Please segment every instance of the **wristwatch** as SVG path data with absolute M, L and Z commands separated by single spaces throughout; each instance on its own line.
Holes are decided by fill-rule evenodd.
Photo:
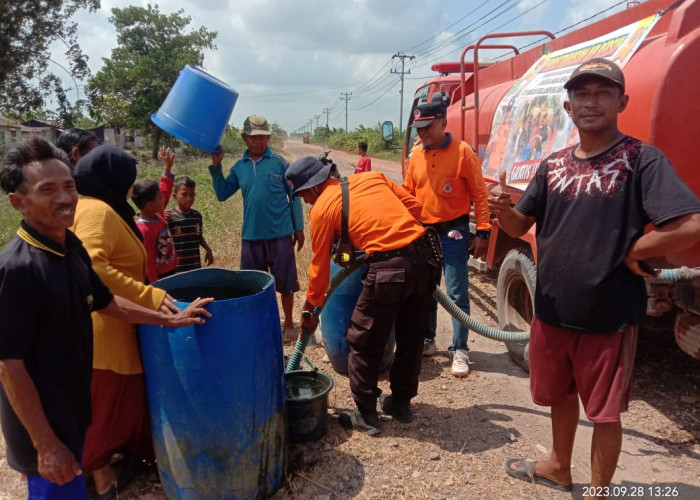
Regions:
M 478 230 L 474 233 L 476 237 L 488 240 L 490 235 L 490 231 L 488 230 Z

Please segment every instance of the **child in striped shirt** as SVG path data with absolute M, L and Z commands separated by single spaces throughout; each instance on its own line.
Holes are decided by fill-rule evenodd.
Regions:
M 174 272 L 180 272 L 201 268 L 200 245 L 205 251 L 205 266 L 211 266 L 214 261 L 213 253 L 203 235 L 202 224 L 202 217 L 200 212 L 192 208 L 196 194 L 196 182 L 187 176 L 181 176 L 174 180 L 173 197 L 177 201 L 177 206 L 169 212 L 168 225 L 172 235 L 178 257 L 178 263 Z

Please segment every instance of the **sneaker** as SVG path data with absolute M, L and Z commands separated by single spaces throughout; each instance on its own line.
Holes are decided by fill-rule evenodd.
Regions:
M 380 395 L 380 403 L 382 410 L 385 414 L 392 415 L 397 421 L 404 423 L 410 423 L 413 418 L 412 412 L 410 408 L 410 403 L 407 401 L 405 402 L 393 400 L 392 395 Z
M 339 422 L 342 427 L 349 430 L 356 430 L 370 436 L 376 435 L 381 432 L 379 428 L 379 418 L 375 411 L 374 415 L 367 414 L 363 416 L 358 409 L 352 410 L 354 411 L 341 412 L 339 416 Z
M 424 342 L 423 352 L 423 356 L 432 356 L 436 354 L 437 354 L 437 350 L 435 342 L 435 340 L 431 340 L 426 339 Z
M 466 377 L 469 373 L 470 369 L 469 364 L 471 364 L 466 350 L 456 349 L 453 354 L 451 369 L 452 374 L 457 377 Z

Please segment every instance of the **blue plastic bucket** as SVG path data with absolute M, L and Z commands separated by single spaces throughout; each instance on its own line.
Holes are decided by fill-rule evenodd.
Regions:
M 193 298 L 212 296 L 217 299 L 206 307 L 213 315 L 205 324 L 180 328 L 167 328 L 151 325 L 140 325 L 140 337 L 154 444 L 163 490 L 170 500 L 254 499 L 272 495 L 282 483 L 287 459 L 287 436 L 284 373 L 280 322 L 272 275 L 259 271 L 237 271 L 207 268 L 178 274 L 158 281 L 154 285 L 166 290 L 178 300 L 177 307 L 184 308 Z
M 198 68 L 189 66 L 185 66 L 159 110 L 151 116 L 151 120 L 160 128 L 178 139 L 208 152 L 216 152 L 224 133 L 239 94 L 228 85 Z
M 326 352 L 332 366 L 337 373 L 348 375 L 348 363 L 349 345 L 346 335 L 346 331 L 356 304 L 363 287 L 361 279 L 366 267 L 362 266 L 346 277 L 327 299 L 322 310 L 320 326 Z M 388 368 L 392 362 L 395 343 L 395 335 L 393 326 L 383 355 L 381 366 L 382 371 Z M 332 276 L 343 268 L 331 261 L 330 275 Z

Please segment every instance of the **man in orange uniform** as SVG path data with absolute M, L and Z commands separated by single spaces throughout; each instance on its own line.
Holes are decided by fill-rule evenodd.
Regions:
M 488 193 L 481 171 L 481 162 L 467 142 L 453 140 L 451 134 L 446 132 L 446 107 L 439 93 L 432 101 L 415 108 L 413 125 L 416 129 L 423 145 L 413 150 L 403 184 L 404 188 L 424 205 L 419 220 L 437 230 L 444 253 L 444 268 L 447 294 L 466 315 L 470 313 L 468 292 L 469 224 L 470 205 L 473 200 L 476 217 L 476 236 L 474 244 L 474 257 L 479 258 L 486 255 L 490 230 L 488 200 Z M 453 376 L 464 377 L 469 373 L 469 363 L 467 341 L 468 329 L 453 317 L 453 341 L 448 350 L 453 359 L 451 369 Z M 437 302 L 433 300 L 429 327 L 426 331 L 424 355 L 436 354 L 435 340 L 437 319 Z
M 379 432 L 377 400 L 382 391 L 377 387 L 381 359 L 391 328 L 395 323 L 396 353 L 390 375 L 391 395 L 382 396 L 381 403 L 384 412 L 405 423 L 412 421 L 410 401 L 417 393 L 424 335 L 428 325 L 430 300 L 439 275 L 440 257 L 439 242 L 416 220 L 422 205 L 402 188 L 377 171 L 349 176 L 349 199 L 348 234 L 354 247 L 363 250 L 369 264 L 363 279 L 364 286 L 351 318 L 347 333 L 350 349 L 348 360 L 350 388 L 358 409 L 340 414 L 341 425 L 373 435 Z M 310 312 L 324 303 L 330 276 L 331 247 L 334 239 L 341 234 L 342 197 L 340 184 L 332 164 L 324 164 L 314 157 L 304 157 L 291 165 L 285 174 L 295 196 L 299 196 L 312 207 L 309 212 L 313 256 L 310 264 L 307 296 L 303 309 Z M 309 318 L 302 317 L 302 330 L 314 332 L 319 320 L 311 314 Z

